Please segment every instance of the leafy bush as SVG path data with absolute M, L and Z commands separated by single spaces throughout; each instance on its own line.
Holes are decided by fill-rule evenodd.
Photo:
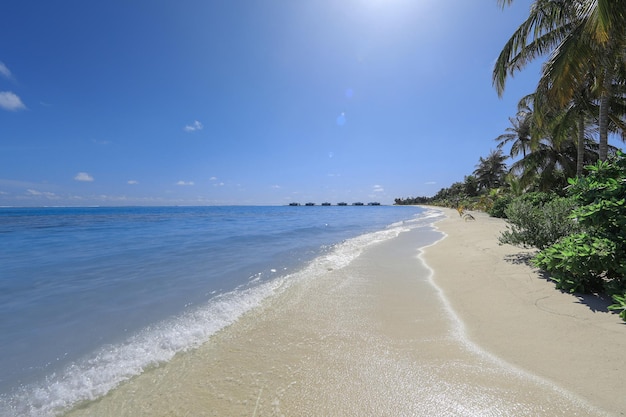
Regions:
M 615 302 L 616 303 L 609 306 L 608 305 L 608 309 L 615 311 L 620 311 L 619 315 L 622 319 L 622 320 L 626 321 L 626 293 L 622 295 L 614 294 L 612 298 Z
M 542 206 L 547 203 L 553 200 L 560 195 L 553 193 L 541 192 L 537 191 L 533 192 L 526 193 L 518 197 L 519 200 L 525 201 L 535 206 Z
M 513 199 L 511 195 L 505 195 L 496 199 L 491 207 L 487 212 L 492 217 L 502 218 L 506 218 L 506 209 Z
M 575 200 L 571 198 L 555 197 L 551 200 L 543 203 L 546 198 L 545 193 L 534 193 L 533 197 L 523 196 L 513 199 L 504 211 L 508 220 L 507 230 L 503 232 L 499 239 L 499 243 L 527 247 L 535 247 L 539 249 L 544 249 L 566 236 L 578 231 L 578 225 L 571 216 L 576 204 Z
M 588 167 L 590 173 L 587 177 L 570 180 L 570 193 L 580 206 L 572 213 L 581 228 L 581 232 L 568 237 L 546 249 L 536 257 L 535 264 L 548 271 L 556 282 L 558 287 L 573 292 L 585 292 L 604 291 L 612 295 L 620 295 L 626 293 L 626 157 L 619 151 L 614 160 L 607 162 L 599 162 L 595 165 Z M 615 304 L 615 309 L 620 309 L 619 304 Z M 620 298 L 613 298 L 619 303 Z
M 603 273 L 607 256 L 614 252 L 615 246 L 612 242 L 606 239 L 595 239 L 586 233 L 577 233 L 566 237 L 538 254 L 533 261 L 536 266 L 550 272 L 550 278 L 556 282 L 556 288 L 571 292 L 590 293 L 603 291 L 604 287 Z

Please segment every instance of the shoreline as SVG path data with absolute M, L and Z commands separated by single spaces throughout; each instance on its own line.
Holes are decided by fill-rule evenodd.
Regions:
M 257 416 L 304 415 L 346 416 L 376 415 L 451 416 L 605 416 L 619 407 L 619 403 L 607 404 L 591 399 L 586 391 L 577 391 L 560 380 L 516 361 L 491 340 L 493 333 L 482 334 L 479 315 L 472 310 L 472 301 L 483 307 L 495 293 L 475 290 L 466 301 L 459 271 L 466 273 L 468 264 L 454 252 L 470 253 L 464 245 L 476 246 L 480 253 L 472 261 L 485 259 L 492 247 L 500 248 L 492 235 L 500 224 L 478 215 L 474 223 L 455 223 L 456 212 L 440 210 L 448 217 L 432 226 L 418 228 L 365 248 L 362 254 L 347 266 L 330 270 L 315 279 L 298 281 L 213 336 L 209 342 L 194 350 L 178 354 L 171 361 L 148 370 L 95 401 L 80 405 L 65 415 L 80 416 L 252 415 Z M 472 282 L 480 287 L 491 275 L 484 265 L 474 265 L 476 275 L 484 278 Z M 526 267 L 501 260 L 506 267 Z M 437 233 L 448 235 L 442 240 Z
M 592 296 L 580 296 L 559 292 L 551 281 L 542 277 L 539 271 L 526 262 L 533 251 L 508 245 L 498 245 L 497 238 L 506 227 L 505 220 L 492 218 L 483 213 L 473 213 L 476 221 L 464 221 L 454 209 L 437 208 L 445 213 L 446 218 L 436 223 L 434 227 L 448 236 L 444 239 L 424 249 L 423 258 L 433 271 L 433 282 L 440 288 L 454 313 L 462 322 L 463 330 L 468 340 L 508 363 L 555 384 L 585 399 L 591 404 L 616 416 L 626 415 L 626 398 L 620 385 L 626 365 L 626 328 L 619 316 L 605 309 L 611 302 Z

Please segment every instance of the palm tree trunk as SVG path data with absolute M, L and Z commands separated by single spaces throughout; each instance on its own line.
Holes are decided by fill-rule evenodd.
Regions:
M 603 161 L 607 160 L 608 154 L 608 105 L 609 97 L 606 92 L 602 94 L 600 101 L 599 124 L 599 159 Z
M 585 146 L 584 142 L 585 134 L 584 130 L 585 126 L 584 114 L 580 114 L 578 117 L 578 131 L 577 150 L 577 154 L 576 177 L 582 177 L 584 161 Z
M 612 92 L 613 78 L 613 72 L 612 68 L 607 66 L 605 70 L 602 92 L 601 93 L 599 111 L 599 159 L 605 161 L 608 156 L 608 138 L 609 104 Z

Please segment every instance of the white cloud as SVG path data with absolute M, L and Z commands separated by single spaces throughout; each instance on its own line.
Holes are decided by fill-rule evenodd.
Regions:
M 271 188 L 274 189 L 281 189 L 281 186 L 279 185 L 272 185 Z
M 176 185 L 183 186 L 193 186 L 194 184 L 194 182 L 192 181 L 186 182 L 181 180 L 176 183 Z
M 12 79 L 12 73 L 4 63 L 0 61 L 0 74 L 4 76 L 4 77 L 8 79 Z
M 189 125 L 187 125 L 184 127 L 184 131 L 189 132 L 193 132 L 204 129 L 203 128 L 203 124 L 200 122 L 196 120 L 195 120 L 193 124 Z
M 73 178 L 77 181 L 88 182 L 93 182 L 94 180 L 94 178 L 89 174 L 85 172 L 80 172 L 76 174 L 77 175 Z
M 33 189 L 27 189 L 26 191 L 29 196 L 41 196 L 45 197 L 49 199 L 58 199 L 58 197 L 55 193 L 49 192 L 43 192 Z
M 221 187 L 225 185 L 225 183 L 223 182 L 215 182 L 219 179 L 218 178 L 214 176 L 209 179 L 214 187 Z
M 21 100 L 17 95 L 11 92 L 0 92 L 0 107 L 6 110 L 15 111 L 19 110 L 26 109 L 26 107 Z
M 135 180 L 129 180 L 127 183 L 130 185 L 135 185 L 139 184 L 139 182 Z
M 106 140 L 104 140 L 92 139 L 92 143 L 97 144 L 95 145 L 100 145 L 105 146 L 109 145 L 113 142 Z
M 374 185 L 373 188 L 373 192 L 384 192 L 384 188 L 380 185 Z

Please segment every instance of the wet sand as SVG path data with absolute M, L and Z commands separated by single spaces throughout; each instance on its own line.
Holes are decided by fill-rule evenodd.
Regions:
M 623 352 L 626 330 L 615 314 L 593 313 L 573 297 L 560 294 L 526 265 L 516 261 L 519 248 L 497 246 L 496 236 L 503 222 L 478 215 L 476 222 L 463 222 L 455 212 L 447 211 L 449 218 L 436 225 L 449 236 L 420 252 L 419 247 L 436 238 L 432 231 L 418 229 L 400 234 L 397 238 L 368 247 L 352 264 L 312 280 L 300 280 L 213 337 L 207 344 L 193 351 L 177 355 L 171 362 L 149 370 L 114 390 L 105 397 L 74 410 L 70 416 L 495 416 L 586 416 L 619 415 L 625 400 L 618 393 L 621 380 L 601 370 L 624 370 Z M 551 299 L 563 300 L 563 312 Z M 424 258 L 433 271 L 420 258 Z

